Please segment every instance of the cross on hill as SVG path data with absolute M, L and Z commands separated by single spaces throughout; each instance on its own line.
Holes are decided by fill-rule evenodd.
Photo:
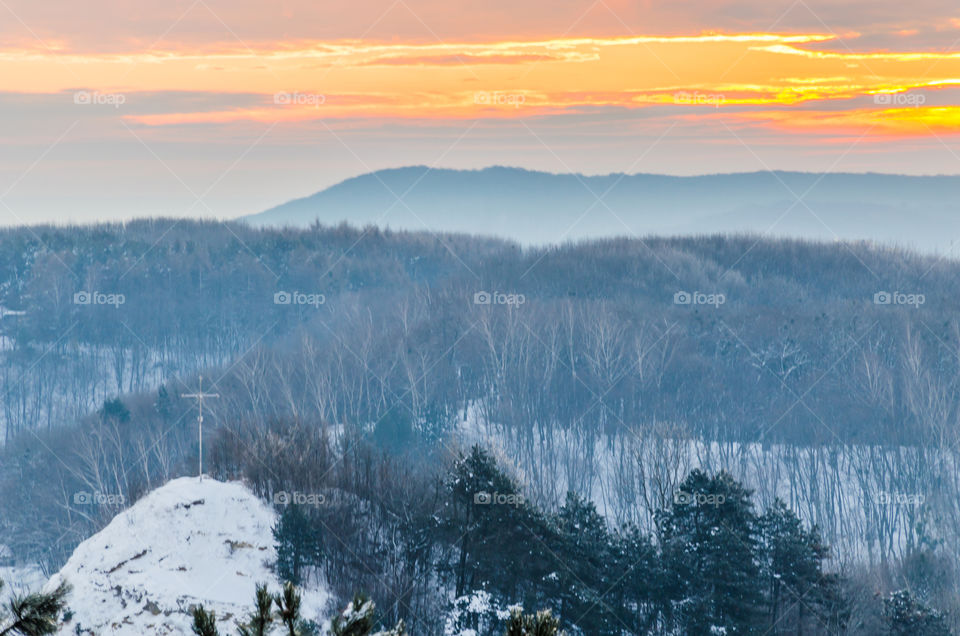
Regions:
M 204 399 L 220 397 L 219 393 L 204 393 L 202 388 L 203 382 L 202 374 L 199 378 L 199 387 L 197 392 L 181 394 L 181 398 L 188 398 L 197 400 L 198 406 L 198 416 L 199 454 L 199 477 L 202 482 L 202 466 L 203 448 L 202 444 L 203 440 L 202 434 L 203 418 L 203 403 Z

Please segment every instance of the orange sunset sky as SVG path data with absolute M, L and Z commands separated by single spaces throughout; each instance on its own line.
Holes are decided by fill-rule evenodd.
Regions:
M 98 0 L 82 3 L 0 0 L 0 219 L 5 223 L 126 218 L 150 215 L 229 217 L 251 213 L 374 169 L 414 164 L 469 168 L 498 164 L 554 171 L 692 174 L 773 169 L 960 175 L 960 7 L 954 2 L 705 0 L 700 2 L 536 0 L 474 4 L 420 0 L 235 2 L 216 0 L 169 2 Z

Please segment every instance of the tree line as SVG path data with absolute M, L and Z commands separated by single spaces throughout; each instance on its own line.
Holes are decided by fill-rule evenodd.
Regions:
M 432 485 L 417 489 L 412 480 L 404 479 L 402 488 L 414 502 L 393 501 L 387 492 L 366 502 L 349 497 L 352 508 L 382 508 L 382 525 L 363 522 L 360 534 L 344 527 L 334 491 L 314 505 L 283 504 L 275 531 L 278 577 L 299 584 L 313 579 L 331 582 L 342 596 L 359 587 L 371 588 L 390 620 L 403 620 L 418 633 L 434 633 L 429 627 L 443 622 L 456 633 L 498 634 L 502 627 L 499 617 L 513 605 L 550 610 L 561 628 L 576 634 L 822 634 L 893 633 L 911 619 L 919 634 L 949 634 L 947 617 L 913 592 L 899 591 L 882 602 L 857 598 L 856 585 L 840 573 L 817 527 L 807 526 L 780 500 L 763 512 L 755 510 L 750 491 L 725 473 L 708 474 L 695 469 L 682 481 L 669 508 L 658 511 L 656 532 L 647 535 L 635 526 L 612 527 L 591 502 L 571 491 L 558 509 L 547 512 L 525 500 L 520 485 L 486 449 L 476 446 L 458 457 Z M 409 576 L 390 586 L 396 567 L 407 568 Z M 451 610 L 443 598 L 455 598 L 453 606 L 473 607 L 468 611 Z M 375 479 L 368 492 L 377 493 L 384 482 Z M 273 476 L 262 487 L 279 487 Z

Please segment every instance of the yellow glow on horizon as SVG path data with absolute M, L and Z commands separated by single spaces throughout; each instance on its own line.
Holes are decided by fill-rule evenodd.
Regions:
M 814 111 L 767 111 L 760 113 L 738 113 L 735 117 L 742 120 L 769 124 L 779 129 L 787 131 L 836 133 L 858 135 L 870 132 L 892 136 L 910 137 L 919 135 L 948 134 L 960 131 L 960 106 L 924 107 L 876 109 L 860 109 L 822 112 Z
M 835 34 L 703 33 L 698 35 L 603 38 L 576 37 L 525 41 L 420 43 L 347 40 L 320 42 L 259 43 L 255 48 L 215 45 L 202 49 L 132 51 L 119 54 L 85 54 L 24 48 L 0 50 L 0 76 L 22 93 L 70 93 L 79 90 L 140 95 L 137 112 L 120 112 L 126 119 L 148 125 L 215 124 L 240 121 L 293 122 L 321 119 L 372 118 L 462 119 L 469 118 L 512 118 L 570 112 L 599 107 L 640 108 L 675 106 L 684 114 L 709 113 L 731 107 L 770 107 L 769 112 L 743 114 L 744 121 L 767 121 L 790 127 L 792 122 L 780 112 L 796 112 L 795 129 L 817 123 L 826 130 L 874 121 L 879 132 L 960 132 L 955 107 L 887 108 L 881 100 L 873 110 L 841 101 L 960 87 L 960 52 L 857 52 L 803 48 L 836 40 Z M 165 103 L 182 92 L 203 95 L 186 110 Z M 824 102 L 822 110 L 782 111 L 783 106 Z

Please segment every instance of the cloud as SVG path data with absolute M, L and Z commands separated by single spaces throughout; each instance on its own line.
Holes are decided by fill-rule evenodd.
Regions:
M 285 0 L 279 5 L 210 0 L 200 3 L 155 2 L 148 0 L 93 0 L 83 3 L 6 0 L 4 13 L 11 13 L 0 24 L 0 41 L 44 50 L 123 53 L 148 51 L 158 47 L 195 48 L 215 43 L 256 47 L 268 42 L 348 39 L 387 42 L 392 41 L 427 42 L 542 39 L 560 34 L 595 37 L 627 36 L 633 33 L 681 34 L 707 32 L 817 32 L 877 34 L 893 47 L 901 30 L 931 31 L 955 24 L 960 17 L 955 0 L 917 0 L 908 4 L 897 0 L 807 0 L 801 4 L 785 0 L 608 0 L 603 3 L 581 0 L 563 2 L 494 0 L 467 6 L 439 0 L 408 0 L 400 4 L 389 0 L 369 0 L 361 3 L 345 0 Z
M 428 56 L 387 56 L 374 59 L 363 64 L 367 65 L 404 66 L 440 66 L 459 65 L 522 64 L 531 62 L 554 61 L 560 61 L 565 58 L 559 55 L 539 54 L 523 54 L 475 55 L 468 54 L 464 55 Z

